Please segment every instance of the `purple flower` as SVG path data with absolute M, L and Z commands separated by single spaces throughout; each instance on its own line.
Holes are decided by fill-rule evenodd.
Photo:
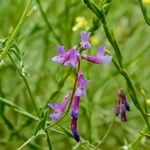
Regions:
M 112 59 L 112 56 L 107 55 L 103 55 L 105 54 L 105 49 L 106 51 L 105 47 L 99 47 L 98 52 L 96 56 L 91 56 L 83 54 L 81 57 L 86 60 L 97 64 L 104 63 L 105 64 L 109 63 Z
M 114 111 L 115 115 L 120 117 L 121 121 L 123 122 L 127 121 L 126 112 L 126 111 L 130 111 L 130 107 L 128 103 L 127 102 L 124 90 L 122 89 L 120 89 L 118 93 L 118 97 L 115 107 Z
M 91 33 L 89 32 L 81 32 L 80 34 L 81 40 L 80 45 L 81 43 L 81 47 L 84 49 L 88 49 L 91 48 L 91 44 L 89 42 L 89 38 Z
M 78 72 L 78 81 L 77 88 L 75 94 L 77 96 L 85 96 L 86 94 L 86 88 L 87 84 L 91 81 L 88 80 L 86 80 L 85 81 L 84 76 L 82 72 Z
M 47 105 L 56 112 L 52 113 L 54 114 L 49 115 L 50 118 L 54 120 L 59 120 L 61 117 L 63 113 L 66 108 L 69 101 L 71 97 L 71 93 L 69 93 L 60 104 L 56 103 L 51 103 Z
M 79 142 L 80 140 L 80 136 L 78 132 L 77 125 L 77 119 L 76 118 L 72 118 L 71 127 L 72 132 L 76 141 Z
M 69 52 L 65 52 L 64 47 L 64 46 L 59 45 L 58 47 L 57 45 L 58 56 L 53 57 L 51 60 L 54 62 L 61 63 L 62 65 L 65 61 L 69 60 L 70 52 L 68 51 Z
M 79 110 L 80 96 L 75 96 L 73 102 L 72 107 L 71 116 L 76 119 L 78 119 L 79 111 Z
M 64 47 L 65 46 L 57 46 L 58 54 L 58 56 L 53 57 L 51 60 L 54 62 L 60 63 L 65 65 L 66 66 L 74 67 L 76 66 L 78 62 L 80 57 L 78 56 L 80 56 L 78 51 L 78 47 L 76 46 L 70 49 L 69 51 L 65 52 Z
M 65 61 L 64 65 L 66 66 L 75 67 L 77 64 L 79 60 L 80 56 L 78 50 L 77 51 L 78 47 L 77 46 L 73 47 L 71 50 L 70 48 L 70 52 L 69 59 L 66 61 Z

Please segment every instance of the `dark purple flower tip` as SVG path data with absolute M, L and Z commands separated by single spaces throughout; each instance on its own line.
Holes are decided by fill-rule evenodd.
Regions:
M 125 109 L 128 111 L 130 111 L 130 107 L 128 103 L 126 101 L 125 105 Z
M 122 89 L 121 88 L 118 92 L 118 96 L 115 107 L 114 111 L 115 115 L 120 117 L 121 121 L 123 122 L 127 121 L 126 112 L 126 111 L 130 111 L 130 107 L 128 103 L 127 102 L 124 90 Z
M 121 113 L 120 111 L 120 117 L 122 122 L 126 122 L 127 120 L 126 113 L 124 109 Z
M 78 142 L 80 141 L 80 136 L 78 132 L 77 125 L 77 119 L 73 118 L 72 117 L 71 128 L 72 132 L 75 140 Z
M 84 49 L 88 49 L 91 48 L 91 45 L 89 41 L 90 35 L 92 33 L 88 32 L 81 32 L 80 34 L 81 40 L 80 45 L 81 43 L 81 47 Z

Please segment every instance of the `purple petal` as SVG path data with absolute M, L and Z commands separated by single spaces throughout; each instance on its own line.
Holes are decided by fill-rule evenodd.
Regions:
M 71 96 L 71 95 L 70 91 L 69 93 L 64 99 L 59 106 L 61 107 L 59 109 L 63 112 L 67 106 Z
M 60 46 L 57 46 L 58 53 L 60 56 L 65 54 L 64 46 L 58 45 Z
M 107 56 L 100 57 L 100 59 L 99 59 L 101 63 L 107 64 L 108 63 L 112 60 L 112 56 L 111 56 L 105 55 Z
M 57 111 L 59 110 L 60 105 L 56 103 L 49 103 L 48 106 L 54 110 Z
M 64 112 L 56 112 L 48 116 L 52 119 L 55 120 L 56 120 L 56 121 L 60 119 L 63 113 Z
M 87 49 L 91 48 L 91 44 L 87 41 L 83 41 L 80 43 L 83 49 Z
M 130 107 L 128 103 L 126 102 L 124 105 L 126 110 L 129 111 L 130 111 Z
M 71 128 L 72 132 L 76 141 L 79 142 L 80 140 L 80 138 L 77 127 L 77 119 L 73 118 L 72 117 Z
M 99 47 L 97 55 L 97 57 L 101 57 L 104 56 L 106 48 L 104 46 L 100 46 L 102 47 Z
M 81 41 L 88 41 L 91 33 L 89 32 L 82 32 L 80 33 Z
M 81 43 L 81 47 L 84 49 L 88 49 L 91 48 L 91 44 L 89 42 L 89 38 L 91 33 L 89 32 L 81 32 L 80 34 L 81 40 L 80 45 Z
M 77 50 L 77 47 L 73 47 L 75 48 L 72 48 L 70 52 L 70 56 L 69 60 L 64 63 L 65 66 L 75 67 L 76 66 L 79 59 L 79 54 Z
M 71 114 L 72 117 L 78 119 L 79 112 L 79 108 L 80 98 L 79 96 L 75 96 L 73 102 Z
M 61 56 L 56 56 L 51 59 L 53 62 L 62 63 L 60 64 L 64 63 L 64 58 Z
M 92 62 L 96 64 L 99 64 L 100 63 L 99 59 L 95 56 L 93 56 L 83 55 L 85 54 L 81 55 L 82 58 L 90 62 Z
M 82 96 L 82 90 L 79 88 L 77 88 L 75 94 L 77 96 Z
M 122 109 L 120 113 L 120 117 L 122 122 L 128 121 L 127 120 L 126 113 L 124 109 Z

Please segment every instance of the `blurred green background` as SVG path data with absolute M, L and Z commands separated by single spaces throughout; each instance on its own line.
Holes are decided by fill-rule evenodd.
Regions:
M 16 42 L 22 54 L 22 61 L 26 75 L 36 100 L 39 109 L 43 108 L 47 102 L 54 101 L 60 102 L 68 91 L 73 88 L 74 76 L 74 71 L 68 68 L 50 61 L 51 58 L 56 55 L 56 46 L 59 44 L 65 45 L 66 50 L 80 42 L 80 32 L 86 30 L 92 26 L 92 21 L 95 16 L 89 11 L 81 0 L 41 0 L 42 6 L 54 31 L 58 36 L 58 41 L 54 36 L 53 32 L 49 29 L 40 12 L 36 1 L 33 1 L 29 14 L 25 21 L 21 27 L 17 36 Z M 128 122 L 121 124 L 120 119 L 116 118 L 108 136 L 102 144 L 97 149 L 109 150 L 128 149 L 127 143 L 132 143 L 140 135 L 139 132 L 145 125 L 141 115 L 134 106 L 128 93 L 125 80 L 117 73 L 112 63 L 96 65 L 83 60 L 81 66 L 82 70 L 85 74 L 86 78 L 92 81 L 88 88 L 86 97 L 82 97 L 80 105 L 80 115 L 78 123 L 79 132 L 83 140 L 79 144 L 65 132 L 70 130 L 70 117 L 68 114 L 53 130 L 49 130 L 49 133 L 53 149 L 56 150 L 66 149 L 64 150 L 76 149 L 80 150 L 85 149 L 90 149 L 90 144 L 97 145 L 101 140 L 105 134 L 114 116 L 113 111 L 117 95 L 117 90 L 121 88 L 125 89 L 128 101 L 131 107 L 131 112 L 127 113 Z M 137 88 L 139 100 L 142 105 L 144 101 L 140 90 L 140 86 L 145 90 L 148 107 L 150 111 L 150 77 L 150 28 L 145 22 L 138 4 L 136 0 L 113 0 L 108 12 L 107 17 L 108 25 L 113 29 L 121 49 L 123 55 L 125 67 L 129 72 Z M 14 150 L 32 136 L 37 123 L 21 115 L 0 102 L 0 150 L 10 149 Z M 30 102 L 30 99 L 23 81 L 19 76 L 9 58 L 5 57 L 4 64 L 0 66 L 0 96 L 13 102 L 25 110 L 36 115 Z M 1 41 L 7 38 L 11 30 L 15 28 L 22 13 L 26 6 L 27 1 L 19 0 L 0 0 L 0 37 Z M 113 49 L 109 43 L 101 25 L 91 40 L 92 48 L 84 53 L 95 55 L 99 45 L 106 45 L 107 49 L 111 51 L 113 57 L 114 56 Z M 45 137 L 38 137 L 23 149 L 37 149 L 44 150 L 48 149 Z M 150 146 L 150 140 L 144 137 L 138 140 L 136 150 L 148 150 Z M 18 67 L 22 67 L 20 63 L 12 53 L 11 54 Z M 100 0 L 95 0 L 96 4 L 100 6 Z M 58 134 L 57 130 L 61 131 Z M 17 134 L 14 133 L 19 130 Z

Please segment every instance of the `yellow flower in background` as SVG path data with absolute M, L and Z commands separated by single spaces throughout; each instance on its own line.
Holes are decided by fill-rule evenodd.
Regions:
M 147 99 L 146 102 L 149 107 L 150 105 L 150 99 Z
M 150 0 L 145 0 L 142 2 L 150 4 Z
M 83 17 L 82 16 L 78 16 L 80 17 L 77 17 L 75 21 L 77 23 L 73 26 L 72 30 L 75 31 L 80 30 L 78 29 L 83 29 L 88 30 L 89 28 L 87 20 Z
M 100 41 L 100 39 L 98 37 L 94 36 L 93 35 L 90 39 L 91 44 L 96 45 L 98 45 Z

